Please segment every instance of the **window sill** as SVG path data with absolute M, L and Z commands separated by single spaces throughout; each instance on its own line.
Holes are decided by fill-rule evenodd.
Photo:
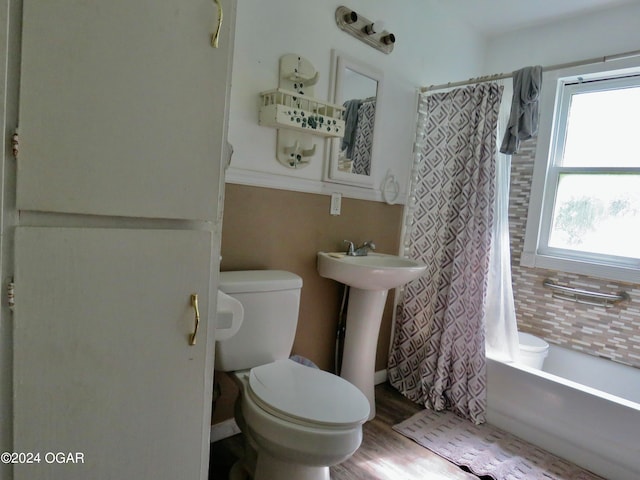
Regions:
M 606 265 L 583 261 L 578 260 L 574 260 L 529 252 L 523 252 L 520 261 L 520 266 L 535 268 L 539 268 L 583 275 L 610 280 L 635 284 L 640 284 L 640 269 L 629 267 L 616 266 Z

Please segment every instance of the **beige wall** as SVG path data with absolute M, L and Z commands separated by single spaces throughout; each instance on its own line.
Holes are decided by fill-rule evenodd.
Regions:
M 316 269 L 316 252 L 343 250 L 343 240 L 348 239 L 359 243 L 365 240 L 374 240 L 378 252 L 397 254 L 402 220 L 402 206 L 346 198 L 342 198 L 342 213 L 338 216 L 329 215 L 330 196 L 228 184 L 227 183 L 222 238 L 222 271 L 249 269 L 282 269 L 298 274 L 303 280 L 299 321 L 292 353 L 307 357 L 324 370 L 333 371 L 336 331 L 342 291 L 342 287 L 336 282 L 319 276 Z M 380 333 L 376 361 L 376 370 L 386 369 L 390 336 L 393 295 L 390 291 Z M 223 382 L 223 396 L 217 405 L 214 422 L 230 416 L 229 398 L 233 393 L 228 382 Z

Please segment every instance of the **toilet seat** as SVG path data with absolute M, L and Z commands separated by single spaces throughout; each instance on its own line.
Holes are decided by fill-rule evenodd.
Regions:
M 359 389 L 344 379 L 324 371 L 301 365 L 289 359 L 285 359 L 251 369 L 248 382 L 249 392 L 254 400 L 261 408 L 282 419 L 295 423 L 312 426 L 345 427 L 364 423 L 369 416 L 369 404 L 367 399 Z

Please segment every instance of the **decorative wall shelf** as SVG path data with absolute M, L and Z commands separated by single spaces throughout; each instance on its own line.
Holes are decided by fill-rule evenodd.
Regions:
M 343 137 L 345 126 L 343 118 L 344 107 L 313 98 L 313 86 L 318 82 L 319 74 L 308 60 L 296 54 L 289 54 L 280 57 L 279 88 L 260 93 L 259 124 L 278 129 L 276 155 L 279 162 L 289 168 L 300 168 L 307 165 L 316 152 L 316 146 L 313 142 L 313 136 L 330 137 Z
M 285 128 L 325 137 L 343 137 L 345 124 L 342 119 L 344 107 L 328 103 L 312 98 L 304 97 L 297 93 L 279 88 L 261 93 L 261 106 L 259 114 L 259 121 L 260 125 L 278 128 Z

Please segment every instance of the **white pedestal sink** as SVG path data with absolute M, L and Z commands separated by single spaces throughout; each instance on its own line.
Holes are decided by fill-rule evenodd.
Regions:
M 419 277 L 426 270 L 426 265 L 398 256 L 370 253 L 366 256 L 348 256 L 342 253 L 334 253 L 318 252 L 317 257 L 317 266 L 319 274 L 323 277 L 333 279 L 350 287 L 342 365 L 340 376 L 357 386 L 368 398 L 371 410 L 369 420 L 375 417 L 374 373 L 377 341 L 385 303 L 389 289 L 398 287 Z

